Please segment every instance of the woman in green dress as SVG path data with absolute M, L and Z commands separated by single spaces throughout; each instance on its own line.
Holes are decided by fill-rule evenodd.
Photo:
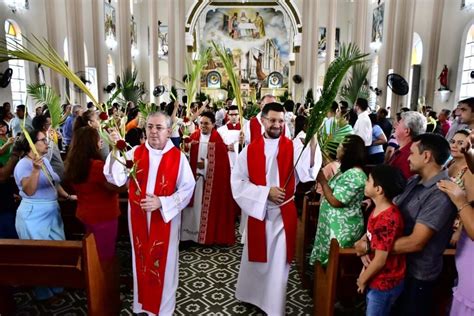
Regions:
M 323 194 L 320 207 L 317 230 L 314 244 L 309 263 L 313 264 L 317 261 L 324 265 L 327 265 L 331 238 L 336 238 L 341 247 L 352 247 L 357 240 L 361 237 L 364 232 L 364 223 L 361 206 L 364 196 L 364 190 L 367 177 L 362 169 L 365 164 L 366 154 L 366 150 L 363 139 L 356 135 L 347 135 L 337 149 L 337 158 L 341 164 L 340 168 L 336 174 L 328 181 L 320 170 L 316 181 L 321 184 L 323 190 Z

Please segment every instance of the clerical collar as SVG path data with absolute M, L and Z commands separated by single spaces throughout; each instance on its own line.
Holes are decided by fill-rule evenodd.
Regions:
M 174 145 L 169 138 L 165 146 L 162 150 L 152 148 L 146 140 L 145 145 L 147 149 L 148 149 L 150 153 L 157 155 L 161 155 L 169 151 Z

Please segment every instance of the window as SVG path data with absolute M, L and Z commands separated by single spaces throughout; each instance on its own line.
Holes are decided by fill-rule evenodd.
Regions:
M 13 70 L 13 74 L 11 80 L 12 102 L 14 107 L 20 104 L 25 104 L 26 100 L 26 84 L 25 61 L 23 60 L 8 60 L 9 67 Z M 18 44 L 22 44 L 21 32 L 19 28 L 15 22 L 11 20 L 5 20 L 5 34 L 7 49 L 10 50 L 15 50 Z
M 474 80 L 471 76 L 471 72 L 474 72 L 474 22 L 468 30 L 467 35 L 464 52 L 464 56 L 462 62 L 462 69 L 460 90 L 459 99 L 463 99 L 474 96 Z

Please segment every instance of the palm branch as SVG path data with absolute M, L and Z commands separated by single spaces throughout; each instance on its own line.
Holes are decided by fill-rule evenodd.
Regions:
M 351 70 L 351 76 L 347 79 L 345 84 L 341 88 L 340 94 L 342 99 L 346 100 L 350 105 L 354 105 L 358 97 L 368 98 L 368 89 L 366 85 L 364 85 L 369 69 L 368 63 L 358 63 L 353 66 Z
M 240 87 L 240 78 L 238 78 L 237 73 L 234 69 L 234 64 L 232 55 L 228 54 L 225 49 L 225 48 L 219 45 L 212 41 L 211 43 L 215 51 L 221 60 L 228 77 L 230 83 L 232 87 L 235 97 L 239 112 L 240 122 L 241 126 L 243 126 L 243 104 L 242 95 Z
M 304 142 L 304 145 L 295 163 L 295 168 L 298 163 L 304 150 L 314 136 L 321 128 L 327 113 L 339 90 L 340 85 L 349 69 L 356 64 L 366 62 L 365 58 L 369 54 L 362 54 L 357 46 L 352 43 L 341 45 L 340 54 L 329 66 L 325 76 L 321 97 L 312 108 L 310 116 L 308 119 L 308 125 Z M 290 174 L 285 184 L 286 186 L 292 174 Z M 322 137 L 318 137 L 319 141 Z M 327 151 L 324 155 L 328 155 Z
M 331 125 L 330 131 L 327 131 L 324 125 L 322 125 L 318 133 L 318 141 L 323 157 L 324 161 L 332 161 L 336 155 L 337 148 L 341 142 L 342 142 L 346 135 L 352 134 L 353 130 L 352 128 L 344 118 L 335 118 Z
M 45 39 L 39 39 L 33 34 L 31 40 L 24 35 L 23 36 L 24 44 L 16 40 L 13 49 L 6 48 L 8 47 L 5 39 L 0 40 L 0 62 L 3 62 L 11 60 L 24 60 L 47 67 L 68 79 L 87 95 L 97 108 L 99 108 L 102 112 L 103 108 L 92 93 L 71 68 L 68 67 L 61 56 L 57 52 Z
M 356 64 L 367 62 L 364 58 L 369 54 L 362 54 L 359 48 L 354 44 L 351 43 L 347 45 L 343 44 L 341 45 L 340 54 L 329 66 L 328 70 L 325 76 L 324 83 L 321 96 L 312 109 L 308 122 L 307 132 L 304 144 L 305 148 L 310 140 L 319 130 L 332 103 L 335 99 L 341 83 L 349 69 Z
M 27 84 L 27 93 L 35 100 L 37 104 L 43 105 L 47 105 L 51 120 L 51 125 L 53 129 L 58 128 L 62 121 L 62 115 L 61 100 L 58 94 L 50 87 L 46 85 L 42 84 Z
M 135 70 L 130 69 L 132 68 L 128 68 L 122 73 L 122 77 L 118 77 L 116 84 L 120 91 L 121 97 L 122 98 L 118 98 L 119 103 L 123 106 L 128 102 L 132 102 L 137 105 L 146 92 L 144 87 L 142 83 L 138 82 L 138 72 Z
M 186 64 L 187 72 L 186 78 L 184 81 L 184 86 L 186 90 L 187 98 L 187 105 L 186 116 L 190 117 L 190 107 L 192 102 L 196 101 L 197 96 L 200 82 L 200 76 L 202 71 L 207 63 L 209 57 L 210 51 L 206 50 L 200 52 L 198 59 L 194 61 L 187 58 Z

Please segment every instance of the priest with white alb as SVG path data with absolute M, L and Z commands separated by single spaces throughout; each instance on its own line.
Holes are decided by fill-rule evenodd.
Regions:
M 133 312 L 151 315 L 169 316 L 173 315 L 176 303 L 176 292 L 178 285 L 178 269 L 179 239 L 181 219 L 181 211 L 189 202 L 193 193 L 195 182 L 194 177 L 186 157 L 173 144 L 169 138 L 171 134 L 171 118 L 162 112 L 149 114 L 145 127 L 147 138 L 146 143 L 135 147 L 127 153 L 127 162 L 123 161 L 119 162 L 114 159 L 119 154 L 112 152 L 108 157 L 103 170 L 107 181 L 117 186 L 123 186 L 129 179 L 129 202 L 128 211 L 129 228 L 132 247 L 133 285 Z M 123 164 L 129 165 L 132 158 L 137 165 L 136 179 L 130 179 Z M 116 142 L 120 141 L 117 134 L 113 132 L 112 137 Z
M 233 197 L 243 212 L 249 216 L 246 231 L 247 237 L 245 241 L 237 283 L 236 298 L 240 300 L 257 306 L 270 316 L 285 315 L 286 291 L 290 265 L 294 257 L 296 236 L 297 214 L 293 199 L 296 185 L 300 181 L 305 182 L 314 181 L 322 163 L 321 152 L 314 137 L 304 150 L 293 173 L 293 168 L 303 147 L 303 141 L 298 138 L 292 141 L 284 135 L 284 107 L 278 103 L 269 103 L 264 106 L 261 113 L 261 121 L 265 130 L 264 134 L 251 142 L 239 155 L 232 171 L 231 182 Z

